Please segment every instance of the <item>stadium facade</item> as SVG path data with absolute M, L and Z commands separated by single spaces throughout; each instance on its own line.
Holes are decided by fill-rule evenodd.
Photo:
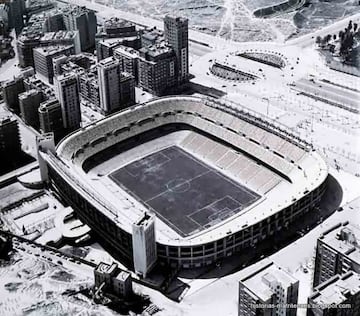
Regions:
M 220 103 L 212 99 L 192 96 L 171 96 L 152 100 L 114 114 L 73 133 L 59 143 L 55 152 L 44 150 L 41 154 L 48 168 L 49 183 L 77 212 L 79 218 L 93 229 L 106 245 L 111 247 L 113 254 L 134 264 L 133 225 L 148 212 L 156 216 L 154 241 L 158 261 L 185 268 L 200 267 L 248 249 L 284 229 L 288 229 L 299 217 L 312 210 L 319 202 L 326 188 L 328 169 L 323 159 L 309 144 L 276 123 L 265 120 L 258 115 L 238 105 Z

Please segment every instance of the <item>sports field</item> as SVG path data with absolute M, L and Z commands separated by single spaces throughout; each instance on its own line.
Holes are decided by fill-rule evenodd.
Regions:
M 240 211 L 260 198 L 258 194 L 235 182 L 178 147 L 172 146 L 150 155 L 134 162 L 113 172 L 110 176 L 112 180 L 156 213 L 158 217 L 182 236 L 187 236 L 216 224 Z

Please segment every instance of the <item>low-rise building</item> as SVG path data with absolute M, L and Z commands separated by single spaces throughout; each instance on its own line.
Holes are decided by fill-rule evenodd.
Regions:
M 123 298 L 129 297 L 132 293 L 132 279 L 129 273 L 119 269 L 116 263 L 109 264 L 102 262 L 97 265 L 94 271 L 95 285 L 96 289 L 105 292 L 113 294 Z

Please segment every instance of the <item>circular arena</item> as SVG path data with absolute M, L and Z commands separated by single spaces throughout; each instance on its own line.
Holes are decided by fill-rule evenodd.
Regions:
M 212 99 L 192 96 L 174 96 L 156 99 L 124 110 L 73 133 L 59 143 L 55 153 L 43 151 L 41 155 L 47 164 L 51 186 L 76 210 L 78 217 L 92 229 L 113 252 L 112 254 L 133 263 L 132 226 L 145 212 L 155 214 L 156 247 L 158 261 L 182 268 L 200 267 L 255 246 L 263 240 L 291 226 L 293 222 L 316 206 L 325 191 L 328 169 L 323 159 L 310 145 L 283 127 L 237 105 L 221 103 Z

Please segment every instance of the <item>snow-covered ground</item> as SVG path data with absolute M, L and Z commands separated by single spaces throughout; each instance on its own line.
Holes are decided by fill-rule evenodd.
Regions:
M 65 291 L 78 291 L 80 287 L 88 288 L 93 285 L 93 276 L 82 269 L 74 269 L 57 264 L 49 261 L 46 256 L 40 255 L 37 256 L 20 251 L 15 253 L 12 258 L 10 264 L 5 264 L 0 267 L 0 278 L 2 281 L 0 284 L 0 315 L 35 315 L 33 316 L 50 315 L 119 315 L 100 305 L 95 304 L 84 296 L 77 294 L 74 295 L 64 294 Z
M 135 0 L 131 1 L 123 0 L 101 1 L 92 0 L 92 5 L 96 5 L 99 9 L 102 5 L 112 6 L 125 12 L 130 12 L 144 17 L 161 20 L 165 14 L 170 13 L 185 16 L 189 18 L 191 28 L 220 38 L 229 39 L 242 42 L 247 41 L 272 41 L 283 42 L 291 36 L 295 36 L 308 33 L 323 26 L 327 25 L 359 11 L 356 1 L 352 0 L 345 0 L 345 2 L 334 2 L 312 1 L 311 4 L 297 12 L 292 11 L 284 13 L 265 19 L 256 18 L 253 14 L 255 10 L 284 2 L 276 0 L 199 0 L 178 0 L 174 1 L 162 0 L 157 0 L 150 2 L 143 0 Z M 74 3 L 79 3 L 84 0 L 70 0 Z

